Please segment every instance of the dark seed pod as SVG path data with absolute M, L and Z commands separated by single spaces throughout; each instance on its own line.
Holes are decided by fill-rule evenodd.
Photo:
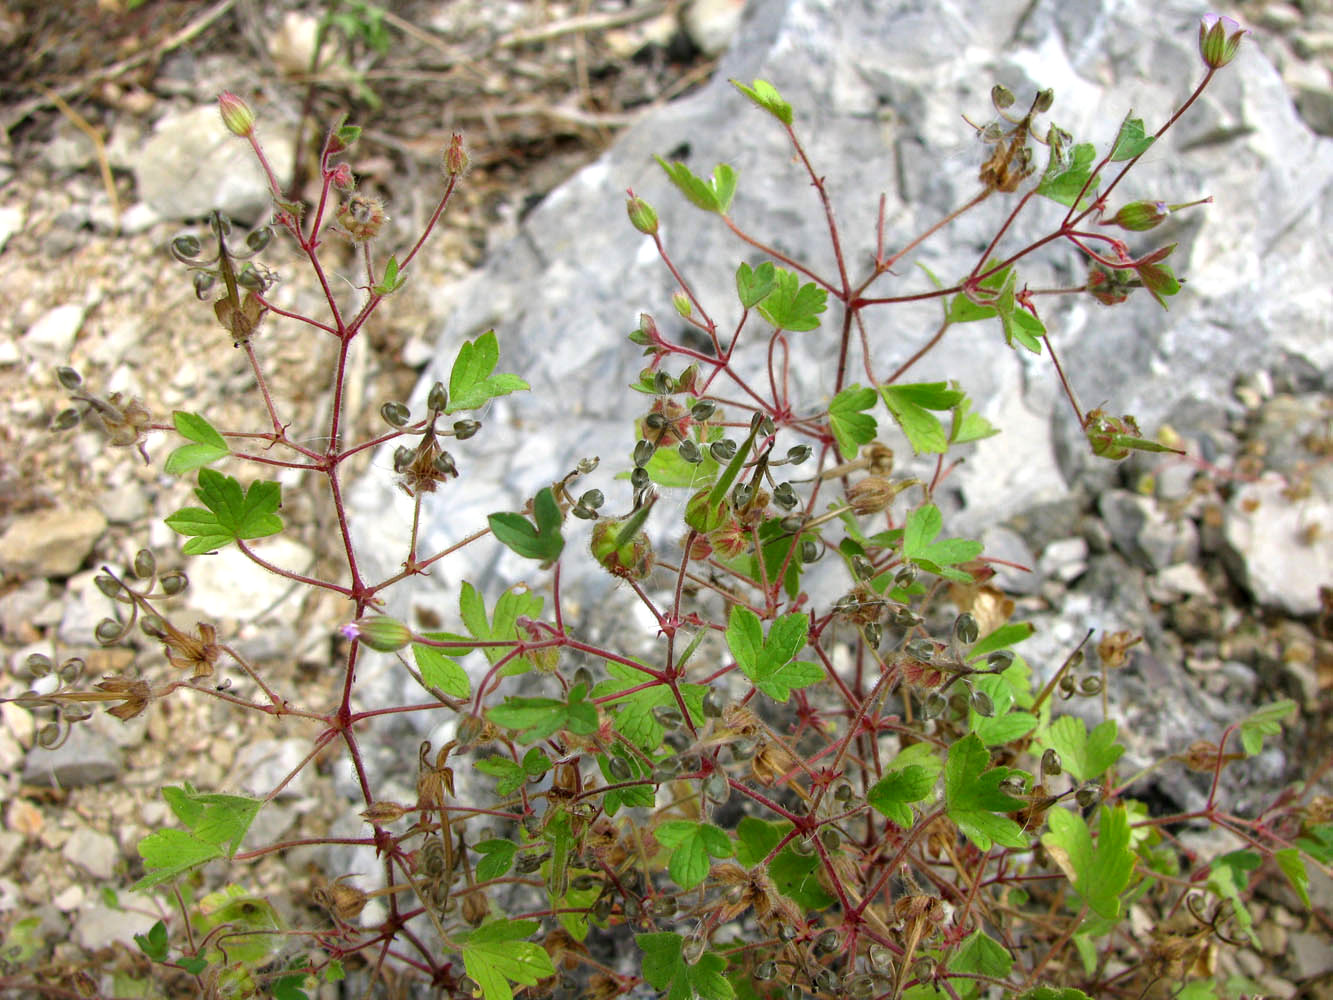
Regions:
M 473 419 L 465 419 L 454 422 L 453 429 L 456 439 L 460 441 L 466 440 L 474 436 L 481 429 L 481 423 Z
M 170 251 L 177 260 L 183 263 L 189 263 L 195 260 L 202 251 L 202 244 L 198 238 L 190 234 L 184 234 L 174 238 L 169 245 Z
M 694 441 L 686 439 L 680 442 L 678 449 L 678 453 L 682 460 L 690 464 L 697 464 L 701 462 L 703 458 L 701 451 Z
M 776 430 L 774 422 L 770 416 L 766 415 L 761 416 L 757 414 L 757 427 L 759 435 L 768 436 L 775 434 Z M 756 421 L 752 420 L 752 427 L 756 426 Z
M 794 489 L 789 482 L 782 482 L 775 487 L 772 496 L 773 502 L 784 511 L 789 511 L 796 507 L 799 501 Z
M 159 584 L 166 596 L 174 596 L 185 590 L 189 584 L 187 575 L 180 571 L 170 571 L 159 577 Z
M 964 645 L 971 645 L 976 642 L 979 637 L 979 626 L 975 617 L 971 613 L 964 612 L 955 620 L 953 632 L 956 640 Z
M 732 494 L 732 505 L 734 510 L 742 510 L 749 505 L 754 496 L 754 487 L 747 483 L 743 483 L 736 486 Z
M 935 719 L 941 717 L 948 706 L 948 700 L 942 693 L 932 690 L 922 702 L 921 713 L 925 719 Z
M 639 466 L 632 470 L 630 479 L 632 487 L 637 491 L 641 491 L 647 489 L 651 483 L 651 478 L 646 468 Z
M 633 776 L 633 771 L 631 766 L 628 761 L 621 757 L 613 756 L 609 759 L 608 766 L 608 771 L 613 779 L 621 782 L 630 780 Z
M 995 714 L 995 707 L 992 699 L 984 690 L 974 690 L 969 699 L 970 708 L 983 718 L 992 718 Z
M 650 441 L 646 439 L 642 439 L 635 444 L 632 457 L 636 467 L 642 467 L 648 464 L 652 457 L 655 451 L 655 445 Z
M 193 288 L 197 298 L 202 301 L 207 299 L 216 281 L 215 276 L 207 272 L 200 271 L 194 273 L 192 279 Z
M 690 414 L 692 419 L 698 422 L 704 422 L 710 419 L 716 411 L 716 407 L 714 403 L 705 400 L 701 400 L 693 405 L 690 410 Z
M 62 683 L 67 685 L 75 683 L 83 672 L 86 666 L 85 660 L 80 657 L 72 657 L 62 661 L 56 673 Z M 68 708 L 63 708 L 62 712 L 66 718 L 70 719 Z
M 1079 693 L 1084 696 L 1092 696 L 1100 693 L 1102 689 L 1102 679 L 1098 676 L 1091 675 L 1083 678 L 1079 684 Z
M 80 415 L 78 410 L 73 408 L 68 408 L 61 411 L 53 418 L 51 426 L 53 431 L 67 431 L 78 425 L 80 421 Z
M 443 412 L 448 406 L 448 393 L 442 382 L 436 381 L 429 392 L 427 398 L 426 404 L 428 409 L 434 412 L 439 413 Z
M 676 707 L 668 705 L 659 705 L 652 709 L 652 714 L 659 724 L 668 729 L 674 729 L 683 724 L 683 716 Z
M 791 515 L 782 519 L 779 525 L 782 531 L 789 535 L 793 535 L 801 531 L 805 523 L 805 517 L 798 515 Z
M 795 939 L 799 932 L 799 928 L 793 924 L 783 923 L 778 927 L 778 937 L 784 941 L 790 941 Z
M 210 214 L 209 221 L 209 227 L 216 237 L 225 237 L 230 235 L 231 231 L 231 220 L 226 214 L 215 211 Z
M 803 445 L 794 446 L 787 451 L 787 462 L 797 465 L 802 464 L 810 458 L 812 454 L 811 446 Z
M 1076 791 L 1075 796 L 1076 801 L 1082 809 L 1088 809 L 1101 800 L 1103 793 L 1103 789 L 1097 784 L 1090 783 L 1082 786 Z
M 82 384 L 82 378 L 78 371 L 71 367 L 65 366 L 61 366 L 56 369 L 57 379 L 64 388 L 71 391 L 77 390 Z
M 801 543 L 799 553 L 800 558 L 802 562 L 807 564 L 815 562 L 823 555 L 823 549 L 813 539 L 804 539 Z
M 1043 777 L 1060 775 L 1063 771 L 1062 761 L 1058 752 L 1053 748 L 1048 748 L 1043 753 L 1041 760 L 1041 770 Z
M 272 229 L 267 226 L 262 226 L 248 233 L 245 242 L 250 251 L 257 253 L 261 252 L 268 246 L 272 239 L 273 235 Z
M 584 873 L 573 877 L 569 883 L 569 889 L 577 891 L 585 891 L 599 887 L 603 884 L 603 880 L 599 876 L 589 873 Z
M 103 574 L 99 574 L 94 578 L 94 582 L 97 588 L 106 596 L 110 598 L 115 599 L 121 595 L 122 587 L 121 583 L 113 577 Z
M 838 976 L 833 970 L 826 968 L 821 968 L 814 976 L 812 980 L 813 984 L 819 991 L 833 993 L 837 991 L 840 981 Z
M 905 649 L 908 654 L 914 658 L 923 662 L 932 662 L 936 651 L 935 642 L 924 638 L 914 638 L 907 643 Z
M 250 291 L 260 292 L 264 291 L 269 282 L 266 275 L 251 264 L 245 264 L 236 276 L 237 284 Z
M 570 513 L 575 517 L 585 520 L 596 520 L 598 516 L 596 511 L 583 505 L 582 503 L 577 503 L 571 509 Z
M 604 922 L 609 919 L 612 914 L 614 907 L 614 901 L 612 897 L 607 895 L 602 895 L 595 900 L 591 908 L 591 913 L 594 918 L 600 922 Z
M 715 803 L 720 805 L 728 801 L 731 794 L 731 787 L 727 775 L 720 771 L 714 771 L 703 783 L 704 794 Z
M 738 446 L 734 440 L 724 438 L 712 443 L 709 448 L 711 455 L 716 461 L 723 462 L 728 462 L 735 456 Z
M 721 691 L 716 688 L 710 688 L 705 694 L 702 703 L 703 714 L 710 718 L 720 718 L 725 708 L 725 700 Z
M 32 653 L 25 660 L 24 664 L 26 672 L 33 678 L 43 677 L 50 673 L 53 667 L 53 662 L 49 656 L 39 653 Z
M 401 428 L 409 422 L 411 417 L 410 410 L 404 403 L 397 401 L 387 401 L 380 407 L 380 415 L 385 422 L 395 428 Z
M 767 960 L 758 964 L 754 969 L 753 976 L 756 980 L 763 982 L 771 981 L 776 978 L 778 970 L 777 963 L 771 960 Z
M 668 373 L 663 371 L 659 371 L 654 374 L 653 383 L 653 391 L 657 394 L 662 395 L 671 393 L 675 387 L 675 379 Z
M 395 450 L 393 458 L 394 471 L 399 474 L 404 473 L 414 460 L 415 454 L 414 450 L 405 446 L 400 446 Z
M 452 456 L 447 452 L 442 451 L 435 458 L 432 464 L 434 471 L 441 476 L 447 476 L 458 477 L 458 472 Z
M 815 847 L 811 840 L 806 837 L 798 837 L 789 843 L 795 853 L 802 856 L 809 856 L 815 854 Z
M 987 658 L 987 667 L 992 670 L 999 671 L 1007 670 L 1014 660 L 1014 655 L 1012 651 L 1006 650 L 998 650 L 991 653 Z
M 167 635 L 166 623 L 158 616 L 149 614 L 142 617 L 139 623 L 141 631 L 152 638 L 157 639 L 165 639 Z
M 867 580 L 874 576 L 875 572 L 874 566 L 869 559 L 862 555 L 857 554 L 852 556 L 851 561 L 851 570 L 858 580 Z
M 837 830 L 830 826 L 823 828 L 820 833 L 820 841 L 827 850 L 831 851 L 835 851 L 840 848 L 842 840 L 841 836 Z
M 105 645 L 117 642 L 124 634 L 125 630 L 122 624 L 110 618 L 100 620 L 94 630 L 94 638 L 100 643 Z
M 845 805 L 849 803 L 854 796 L 854 790 L 850 782 L 845 779 L 840 779 L 833 787 L 832 793 L 834 800 L 841 804 Z
M 144 548 L 136 553 L 133 563 L 133 573 L 140 579 L 150 579 L 156 574 L 156 564 L 154 555 L 151 550 Z
M 515 862 L 515 870 L 520 874 L 530 874 L 537 871 L 545 860 L 550 856 L 550 851 L 539 853 L 528 853 L 520 855 Z
M 821 932 L 816 938 L 814 944 L 815 951 L 825 954 L 831 954 L 838 950 L 840 943 L 840 936 L 837 930 L 830 928 Z
M 597 489 L 592 489 L 583 493 L 579 498 L 578 502 L 582 505 L 594 510 L 599 508 L 604 505 L 605 501 L 604 493 Z
M 803 1000 L 804 994 L 800 986 L 794 984 L 790 984 L 784 988 L 783 996 L 785 1000 Z
M 665 415 L 659 412 L 653 411 L 645 415 L 643 419 L 643 425 L 648 429 L 654 431 L 661 431 L 666 428 L 668 421 Z
M 877 649 L 882 641 L 882 628 L 878 623 L 872 622 L 867 624 L 862 629 L 866 644 L 873 649 Z
M 894 580 L 894 586 L 900 588 L 905 588 L 909 587 L 916 582 L 919 572 L 917 566 L 913 563 L 908 563 L 901 568 L 895 575 Z
M 892 615 L 892 623 L 897 627 L 903 629 L 907 629 L 915 627 L 921 624 L 923 620 L 921 616 L 905 606 L 903 606 L 895 609 Z
M 848 996 L 854 1000 L 868 1000 L 876 993 L 875 978 L 869 974 L 862 974 L 851 977 L 845 981 L 844 986 Z

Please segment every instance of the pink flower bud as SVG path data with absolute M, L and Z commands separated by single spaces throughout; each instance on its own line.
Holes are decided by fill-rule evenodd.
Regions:
M 650 204 L 634 195 L 631 190 L 626 206 L 628 215 L 634 228 L 641 233 L 647 235 L 653 235 L 658 232 L 658 215 Z
M 450 144 L 446 151 L 444 158 L 445 173 L 451 176 L 457 176 L 465 172 L 470 162 L 467 154 L 463 147 L 463 138 L 461 134 L 453 133 Z
M 1137 201 L 1125 205 L 1118 210 L 1113 221 L 1122 228 L 1132 231 L 1145 231 L 1155 227 L 1165 220 L 1171 210 L 1164 202 Z
M 351 640 L 358 640 L 369 648 L 381 652 L 392 652 L 402 649 L 412 642 L 413 636 L 407 626 L 392 617 L 381 615 L 371 615 L 342 626 L 339 630 L 343 636 Z
M 224 126 L 233 134 L 240 137 L 248 137 L 252 134 L 255 121 L 255 115 L 248 105 L 239 97 L 230 91 L 223 91 L 218 98 L 218 104 Z
M 1201 20 L 1199 30 L 1199 51 L 1205 65 L 1214 70 L 1223 67 L 1233 59 L 1238 49 L 1242 37 L 1246 32 L 1234 19 L 1209 12 Z

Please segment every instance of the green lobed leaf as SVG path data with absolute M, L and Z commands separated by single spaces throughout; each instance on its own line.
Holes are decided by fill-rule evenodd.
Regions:
M 954 972 L 979 974 L 994 979 L 1002 979 L 1008 976 L 1013 966 L 1013 958 L 1005 948 L 979 928 L 960 944 L 949 964 L 949 969 Z
M 560 530 L 563 517 L 551 487 L 544 487 L 533 500 L 535 525 L 520 513 L 502 512 L 490 515 L 488 520 L 493 536 L 521 557 L 541 560 L 543 568 L 553 564 L 563 550 L 564 540 Z
M 1209 874 L 1206 884 L 1208 888 L 1230 903 L 1235 924 L 1257 948 L 1260 944 L 1253 930 L 1253 917 L 1244 898 L 1249 885 L 1249 873 L 1258 868 L 1262 861 L 1259 855 L 1251 851 L 1232 851 L 1211 861 Z
M 876 810 L 900 827 L 909 828 L 913 825 L 913 815 L 909 803 L 923 800 L 929 796 L 933 790 L 938 775 L 920 765 L 909 765 L 899 770 L 891 770 L 872 786 L 866 795 L 866 801 Z
M 834 396 L 828 407 L 830 427 L 843 459 L 850 461 L 855 458 L 860 445 L 874 441 L 877 431 L 877 423 L 874 417 L 863 412 L 873 407 L 877 398 L 875 390 L 855 384 L 844 389 Z
M 961 538 L 936 540 L 943 523 L 942 515 L 932 503 L 911 511 L 904 526 L 902 538 L 902 552 L 905 559 L 932 573 L 960 582 L 972 582 L 972 577 L 964 571 L 950 568 L 976 558 L 984 548 L 980 542 Z
M 1110 162 L 1119 162 L 1140 156 L 1153 144 L 1155 138 L 1146 134 L 1143 119 L 1134 118 L 1127 115 L 1121 126 L 1112 148 Z
M 808 634 L 809 618 L 796 612 L 785 615 L 773 622 L 766 640 L 758 616 L 744 606 L 736 605 L 732 610 L 725 636 L 731 651 L 742 671 L 760 691 L 779 702 L 787 702 L 792 689 L 808 686 L 824 679 L 824 671 L 817 663 L 793 662 L 794 657 L 805 645 Z
M 537 620 L 543 611 L 544 600 L 520 584 L 502 593 L 495 603 L 492 616 L 488 619 L 484 600 L 472 583 L 464 581 L 460 590 L 459 604 L 461 617 L 472 638 L 482 642 L 513 641 L 519 639 L 517 621 L 521 617 Z M 528 657 L 512 657 L 500 672 L 500 676 L 512 676 L 528 672 L 533 666 Z M 493 666 L 512 651 L 507 647 L 481 646 L 481 652 Z M 472 650 L 459 647 L 456 654 L 461 655 Z M 448 635 L 448 639 L 457 641 L 467 637 Z
M 445 654 L 438 648 L 413 642 L 412 647 L 413 656 L 426 688 L 435 688 L 452 697 L 465 698 L 471 694 L 470 681 L 466 672 L 453 658 Z M 452 634 L 441 632 L 422 633 L 423 638 L 439 641 L 447 641 L 455 638 Z
M 167 786 L 162 789 L 163 796 L 175 814 L 189 829 L 171 828 L 156 831 L 139 840 L 138 847 L 147 874 L 132 887 L 134 891 L 144 891 L 215 858 L 233 856 L 264 801 L 248 797 L 217 793 L 199 793 L 187 784 L 183 787 Z
M 525 782 L 539 778 L 551 767 L 551 761 L 540 747 L 531 747 L 520 762 L 500 755 L 493 755 L 474 764 L 476 770 L 502 778 L 497 787 L 497 794 L 501 796 L 509 796 L 518 790 Z
M 696 888 L 706 878 L 711 867 L 710 857 L 717 858 L 731 857 L 734 852 L 733 844 L 724 831 L 712 824 L 683 820 L 667 820 L 654 829 L 654 837 L 664 846 L 673 849 L 668 865 L 668 874 L 685 890 Z
M 480 986 L 484 1000 L 514 1000 L 510 981 L 526 986 L 535 986 L 540 980 L 555 975 L 555 968 L 548 953 L 538 944 L 524 940 L 540 928 L 539 921 L 501 919 L 482 925 L 470 934 L 463 946 L 463 956 L 466 973 Z
M 783 124 L 790 127 L 793 121 L 793 114 L 791 105 L 783 99 L 777 90 L 767 81 L 756 77 L 751 86 L 747 86 L 734 79 L 729 82 L 759 107 L 769 112 Z
M 819 879 L 820 860 L 816 854 L 802 855 L 789 843 L 776 856 L 767 871 L 778 891 L 794 901 L 808 912 L 815 913 L 828 907 L 836 901 L 823 887 Z M 752 868 L 764 860 L 792 827 L 790 822 L 770 822 L 748 816 L 741 819 L 737 827 L 736 859 L 743 867 Z
M 736 275 L 736 282 L 738 297 L 744 309 L 751 309 L 765 299 L 776 287 L 775 267 L 772 262 L 764 261 L 754 270 L 746 263 L 742 262 L 739 266 Z
M 398 262 L 395 256 L 391 256 L 386 264 L 383 279 L 372 288 L 373 293 L 382 296 L 390 294 L 403 286 L 406 282 L 406 275 L 400 275 Z
M 449 398 L 445 414 L 480 408 L 490 399 L 529 389 L 529 384 L 516 375 L 507 373 L 493 374 L 499 359 L 498 342 L 494 331 L 488 331 L 474 341 L 465 341 L 460 348 L 451 370 L 449 382 Z
M 283 530 L 283 522 L 276 512 L 280 505 L 281 487 L 277 482 L 255 481 L 243 492 L 240 483 L 235 479 L 208 468 L 199 468 L 197 494 L 205 508 L 186 507 L 166 518 L 165 523 L 180 535 L 193 536 L 183 547 L 184 552 L 191 555 L 207 553 L 231 542 L 270 536 Z
M 1304 862 L 1296 848 L 1283 848 L 1274 852 L 1274 858 L 1279 868 L 1287 878 L 1307 909 L 1313 906 L 1308 892 L 1309 878 Z
M 959 444 L 979 440 L 993 436 L 1001 432 L 985 418 L 971 411 L 972 401 L 965 397 L 953 407 L 953 417 L 949 437 L 949 444 Z
M 546 739 L 562 729 L 567 729 L 575 734 L 586 735 L 596 731 L 598 722 L 596 706 L 584 700 L 586 693 L 584 685 L 580 684 L 570 689 L 568 703 L 552 698 L 539 697 L 531 698 L 507 697 L 503 703 L 488 710 L 487 717 L 496 725 L 506 729 L 522 731 L 520 738 L 527 743 Z
M 673 184 L 695 205 L 703 210 L 725 215 L 729 209 L 736 185 L 736 170 L 726 163 L 716 165 L 711 181 L 705 181 L 693 173 L 685 163 L 677 161 L 669 164 L 660 157 L 654 157 Z
M 484 856 L 477 863 L 475 869 L 476 878 L 481 881 L 487 881 L 501 877 L 511 868 L 519 847 L 517 843 L 502 838 L 493 838 L 472 845 L 470 849 Z
M 887 407 L 917 454 L 930 453 L 943 453 L 948 447 L 949 439 L 940 420 L 929 411 L 942 411 L 951 409 L 965 398 L 965 393 L 955 388 L 951 388 L 944 382 L 880 386 L 880 392 Z
M 1042 735 L 1039 742 L 1044 746 L 1054 748 L 1060 755 L 1064 769 L 1080 781 L 1091 781 L 1100 777 L 1119 760 L 1125 748 L 1116 743 L 1117 726 L 1114 720 L 1105 720 L 1088 733 L 1083 719 L 1067 714 L 1054 720 Z
M 179 447 L 172 451 L 165 462 L 164 471 L 169 475 L 180 475 L 208 465 L 230 454 L 230 450 L 224 438 L 202 415 L 175 410 L 172 417 L 175 428 L 183 437 L 195 443 Z
M 966 658 L 970 661 L 987 655 L 992 652 L 1012 646 L 1031 636 L 1035 631 L 1035 626 L 1028 622 L 1008 623 L 1000 626 L 981 638 L 968 650 Z
M 827 310 L 827 291 L 812 282 L 801 284 L 797 273 L 780 268 L 775 268 L 775 287 L 758 306 L 759 313 L 778 329 L 798 332 L 813 330 L 819 326 L 819 315 Z
M 1006 815 L 997 815 L 1022 809 L 1025 804 L 1000 790 L 998 785 L 1012 772 L 1008 767 L 986 768 L 991 756 L 977 735 L 970 733 L 950 747 L 944 771 L 946 811 L 966 836 L 982 851 L 988 851 L 994 842 L 1012 848 L 1027 847 L 1027 841 L 1020 826 Z
M 1130 847 L 1130 827 L 1128 814 L 1123 806 L 1108 807 L 1104 803 L 1099 811 L 1098 834 L 1095 844 L 1087 824 L 1080 814 L 1066 809 L 1053 809 L 1047 814 L 1048 832 L 1041 837 L 1042 843 L 1069 877 L 1075 891 L 1096 914 L 1108 920 L 1118 920 L 1121 913 L 1120 895 L 1128 885 L 1134 866 L 1134 854 Z
M 723 974 L 727 960 L 711 952 L 706 952 L 692 965 L 685 962 L 683 955 L 683 939 L 680 935 L 668 932 L 636 934 L 636 942 L 643 953 L 642 972 L 645 981 L 659 991 L 665 991 L 665 1000 L 691 1000 L 695 996 L 708 1000 L 731 1000 L 735 995 L 734 989 Z
M 1096 156 L 1095 147 L 1090 143 L 1079 143 L 1074 146 L 1067 157 L 1060 158 L 1053 155 L 1036 190 L 1037 194 L 1072 208 L 1081 191 L 1085 193 L 1077 206 L 1080 210 L 1089 204 L 1098 186 L 1098 178 L 1088 183 Z
M 649 676 L 625 664 L 609 662 L 606 667 L 611 678 L 595 686 L 592 696 L 614 713 L 615 730 L 645 752 L 652 753 L 661 747 L 666 731 L 651 710 L 662 705 L 678 706 L 668 685 L 660 684 L 642 687 Z M 694 722 L 701 725 L 704 718 L 702 705 L 707 686 L 678 682 L 677 687 Z M 617 696 L 623 691 L 633 691 L 621 697 Z
M 1254 756 L 1262 750 L 1264 737 L 1277 735 L 1281 730 L 1281 722 L 1297 710 L 1295 702 L 1289 699 L 1283 699 L 1257 709 L 1240 722 L 1240 734 L 1242 746 L 1247 756 Z

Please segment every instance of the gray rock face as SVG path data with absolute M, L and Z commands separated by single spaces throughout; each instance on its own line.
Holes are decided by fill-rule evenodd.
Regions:
M 1012 0 L 982 5 L 757 0 L 749 5 L 735 43 L 708 87 L 647 117 L 533 211 L 519 237 L 452 295 L 457 302 L 416 398 L 447 373 L 461 342 L 495 327 L 502 347 L 499 370 L 520 373 L 534 390 L 494 402 L 478 435 L 452 450 L 463 476 L 426 502 L 419 552 L 440 550 L 484 525 L 487 513 L 511 509 L 592 454 L 603 457 L 603 468 L 585 483 L 604 489 L 612 514 L 628 507 L 629 489 L 608 474 L 629 467 L 633 417 L 646 410 L 645 400 L 627 389 L 644 361 L 624 337 L 647 311 L 673 340 L 685 329 L 670 306 L 676 285 L 646 239 L 624 219 L 624 190 L 629 187 L 657 207 L 669 253 L 722 332 L 740 317 L 733 284 L 736 265 L 766 259 L 672 189 L 651 156 L 677 150 L 701 176 L 724 160 L 740 172 L 732 216 L 746 231 L 828 275 L 836 267 L 821 207 L 778 125 L 733 89 L 726 78 L 770 80 L 794 106 L 797 133 L 830 191 L 849 272 L 864 275 L 875 246 L 875 214 L 883 195 L 886 247 L 901 247 L 975 193 L 982 148 L 958 116 L 986 119 L 992 83 L 1006 83 L 1024 105 L 1039 88 L 1054 87 L 1053 121 L 1104 151 L 1130 108 L 1154 131 L 1203 76 L 1195 45 L 1199 4 L 1028 3 Z M 1083 296 L 1040 299 L 1043 317 L 1082 405 L 1137 415 L 1146 430 L 1188 398 L 1224 399 L 1233 376 L 1286 356 L 1317 372 L 1333 368 L 1330 213 L 1333 143 L 1314 137 L 1297 119 L 1280 79 L 1252 45 L 1243 51 L 1111 197 L 1112 207 L 1139 198 L 1188 201 L 1211 193 L 1214 206 L 1182 212 L 1133 247 L 1139 252 L 1176 241 L 1172 265 L 1189 283 L 1165 311 L 1143 293 L 1112 309 Z M 953 502 L 949 533 L 975 532 L 1062 496 L 1077 482 L 1098 490 L 1111 480 L 1094 466 L 1047 358 L 1008 349 L 994 320 L 956 327 L 907 380 L 955 378 L 1003 433 L 976 445 L 939 497 Z M 917 261 L 948 283 L 967 274 L 1015 202 L 998 196 L 955 222 L 873 287 L 876 295 L 910 294 L 931 288 Z M 383 474 L 360 483 L 351 502 L 358 538 L 387 574 L 405 557 L 411 502 Z M 455 615 L 460 577 L 488 592 L 532 573 L 532 567 L 486 540 L 417 583 L 411 602 Z M 866 312 L 875 377 L 882 380 L 930 338 L 940 313 L 934 304 Z M 839 315 L 834 303 L 817 331 L 790 335 L 793 390 L 801 408 L 818 408 L 833 382 Z M 1081 285 L 1084 270 L 1074 250 L 1058 247 L 1019 263 L 1020 279 L 1036 287 Z M 1034 206 L 997 250 L 1012 253 L 1056 225 L 1064 209 L 1036 198 Z M 574 558 L 561 583 L 572 589 L 586 570 L 584 601 L 595 604 L 612 588 L 590 561 Z M 669 496 L 652 522 L 674 533 L 685 496 Z M 911 451 L 881 409 L 881 436 L 901 457 Z M 762 336 L 738 362 L 763 381 Z M 583 543 L 585 529 L 570 527 L 571 546 Z M 859 355 L 851 378 L 867 381 Z
M 268 185 L 247 143 L 219 127 L 219 112 L 213 104 L 163 118 L 132 162 L 139 198 L 163 219 L 202 219 L 215 208 L 244 223 L 265 217 L 272 203 Z M 268 140 L 265 147 L 278 178 L 288 177 L 291 166 L 291 139 L 275 134 Z

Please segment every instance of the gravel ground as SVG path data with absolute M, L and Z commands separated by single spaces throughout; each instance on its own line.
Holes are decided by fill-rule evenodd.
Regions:
M 88 682 L 133 668 L 149 676 L 163 669 L 158 646 L 98 648 L 90 634 L 107 606 L 91 582 L 98 566 L 126 567 L 146 544 L 164 571 L 184 566 L 177 539 L 160 520 L 189 500 L 189 487 L 161 473 L 165 436 L 149 435 L 150 465 L 90 428 L 53 434 L 50 421 L 70 400 L 53 375 L 56 365 L 74 365 L 92 392 L 138 397 L 157 423 L 181 407 L 206 413 L 219 426 L 248 426 L 263 418 L 248 403 L 249 369 L 193 295 L 188 276 L 163 250 L 183 223 L 153 217 L 131 164 L 157 118 L 207 104 L 222 87 L 240 91 L 261 113 L 261 129 L 290 132 L 307 103 L 318 123 L 349 107 L 367 130 L 357 162 L 360 179 L 385 195 L 396 236 L 416 233 L 444 183 L 437 164 L 452 131 L 465 132 L 473 166 L 441 233 L 351 365 L 359 404 L 350 437 L 375 431 L 380 401 L 407 397 L 449 307 L 449 290 L 510 234 L 534 201 L 596 155 L 635 114 L 706 79 L 712 62 L 678 29 L 676 3 L 403 3 L 378 26 L 361 21 L 350 40 L 335 30 L 313 88 L 305 83 L 315 5 L 228 0 L 215 4 L 86 0 L 62 5 L 12 3 L 0 15 L 0 122 L 0 299 L 8 303 L 0 353 L 0 547 L 0 639 L 5 695 L 23 687 L 22 667 L 32 652 L 84 659 Z M 138 840 L 167 815 L 150 790 L 186 777 L 202 788 L 220 787 L 261 748 L 272 749 L 281 776 L 285 746 L 307 744 L 312 733 L 230 712 L 213 699 L 176 697 L 124 726 L 100 713 L 71 735 L 61 787 L 24 764 L 47 719 L 12 704 L 0 706 L 0 767 L 5 805 L 0 821 L 0 934 L 19 916 L 38 916 L 44 945 L 30 959 L 38 978 L 76 990 L 86 969 L 143 972 L 142 958 L 107 944 L 127 920 L 149 926 L 155 915 L 112 907 L 106 893 L 136 874 Z M 192 563 L 195 597 L 228 637 L 307 703 L 328 698 L 333 626 L 346 618 L 341 602 L 205 572 Z M 1313 129 L 1333 135 L 1333 12 L 1327 4 L 1250 3 L 1241 9 Z M 260 344 L 271 388 L 294 427 L 316 433 L 327 405 L 331 349 L 323 342 L 272 336 Z M 329 510 L 285 479 L 287 533 L 309 573 L 334 564 Z M 331 825 L 332 780 L 321 770 L 290 791 L 274 819 L 317 835 Z M 1277 900 L 1265 950 L 1274 956 L 1320 946 Z M 259 891 L 306 888 L 310 874 L 274 861 L 256 865 L 249 874 Z M 270 263 L 284 275 L 280 301 L 297 306 L 318 294 L 308 275 L 279 254 Z M 1328 975 L 1311 977 L 1308 995 L 1329 995 Z M 271 645 L 276 623 L 297 652 Z M 1314 694 L 1326 693 L 1333 677 L 1314 674 Z

